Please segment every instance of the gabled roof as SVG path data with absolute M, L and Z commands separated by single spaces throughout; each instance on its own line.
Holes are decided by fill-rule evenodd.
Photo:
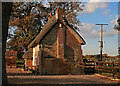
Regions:
M 53 16 L 49 19 L 51 20 L 48 20 L 46 24 L 45 24 L 40 32 L 36 37 L 28 46 L 28 48 L 32 47 L 33 43 L 34 44 L 40 43 L 39 42 L 43 37 L 50 29 L 57 21 L 56 17 L 54 16 Z
M 26 59 L 27 58 L 32 58 L 33 54 L 33 49 L 31 48 L 29 48 L 24 54 L 22 57 Z
M 67 23 L 63 20 L 61 19 L 59 19 L 59 17 L 61 13 L 56 13 L 56 15 L 52 16 L 43 27 L 39 34 L 37 36 L 28 46 L 28 48 L 30 48 L 34 46 L 34 44 L 38 44 L 40 41 L 44 36 L 52 27 L 53 25 L 57 23 L 58 20 L 60 20 L 69 30 L 76 38 L 79 42 L 80 43 L 83 45 L 86 44 L 84 40 L 80 35 L 81 34 L 79 34 Z M 56 11 L 59 12 L 61 11 Z M 58 8 L 58 10 L 59 10 L 59 9 Z

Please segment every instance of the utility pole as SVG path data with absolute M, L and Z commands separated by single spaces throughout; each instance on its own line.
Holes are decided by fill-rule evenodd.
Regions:
M 100 48 L 100 61 L 102 61 L 102 52 L 103 44 L 102 37 L 103 33 L 102 35 L 103 31 L 103 25 L 109 25 L 107 24 L 95 24 L 97 25 L 101 25 L 101 35 Z

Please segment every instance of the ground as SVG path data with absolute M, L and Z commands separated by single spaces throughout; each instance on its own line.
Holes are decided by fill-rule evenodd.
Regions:
M 21 69 L 23 68 L 7 68 L 7 72 L 8 82 L 10 84 L 14 84 L 14 85 L 19 84 L 23 85 L 26 84 L 32 85 L 39 84 L 113 84 L 115 85 L 120 83 L 120 80 L 113 80 L 110 78 L 104 76 L 98 75 L 100 74 L 88 75 L 34 75 L 29 71 L 25 71 Z

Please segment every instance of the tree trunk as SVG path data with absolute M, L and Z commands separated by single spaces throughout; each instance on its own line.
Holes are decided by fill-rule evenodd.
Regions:
M 2 86 L 6 86 L 8 83 L 6 71 L 5 57 L 6 46 L 6 42 L 8 33 L 8 30 L 9 18 L 12 8 L 12 3 L 8 2 L 2 2 Z

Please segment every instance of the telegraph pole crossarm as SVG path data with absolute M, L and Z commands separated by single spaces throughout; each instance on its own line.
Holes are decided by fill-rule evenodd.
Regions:
M 103 31 L 103 25 L 109 25 L 107 24 L 95 24 L 97 25 L 101 25 L 101 35 L 100 48 L 100 61 L 102 61 L 102 52 L 103 44 L 102 37 L 103 33 L 102 35 Z

